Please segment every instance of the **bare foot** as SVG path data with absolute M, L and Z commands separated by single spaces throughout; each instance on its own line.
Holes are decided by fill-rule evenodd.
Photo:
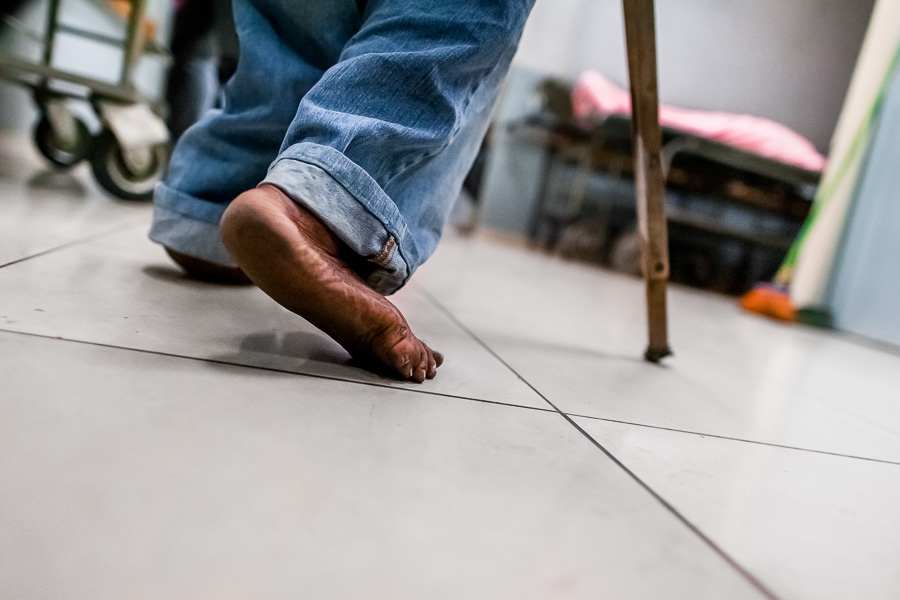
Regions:
M 175 251 L 165 246 L 166 251 L 173 261 L 181 267 L 189 277 L 201 281 L 226 285 L 248 285 L 253 283 L 239 268 L 222 266 Z
M 294 202 L 276 187 L 265 185 L 239 195 L 225 212 L 221 224 L 223 241 L 244 272 L 257 285 L 278 303 L 306 319 L 336 340 L 355 358 L 387 369 L 400 378 L 420 382 L 434 377 L 444 358 L 413 335 L 405 319 L 396 307 L 382 295 L 369 288 L 349 263 L 359 259 L 312 213 Z

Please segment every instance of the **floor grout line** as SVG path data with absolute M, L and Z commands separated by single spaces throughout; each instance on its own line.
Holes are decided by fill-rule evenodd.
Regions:
M 89 242 L 124 230 L 130 227 L 139 220 L 137 216 L 122 222 L 117 225 L 85 237 L 70 241 L 27 256 L 6 263 L 0 264 L 0 269 L 7 267 L 63 250 L 67 248 Z M 140 215 L 141 220 L 146 219 L 146 215 Z
M 578 425 L 570 416 L 561 410 L 501 357 L 478 336 L 467 327 L 429 292 L 423 289 L 424 293 L 438 309 L 442 311 L 462 329 L 538 395 L 572 426 L 655 499 L 684 525 L 704 542 L 727 563 L 736 570 L 767 598 L 771 600 L 780 600 L 771 590 L 727 553 L 685 516 L 616 457 L 599 442 Z
M 256 370 L 345 383 L 392 390 L 402 392 L 488 404 L 499 406 L 543 412 L 554 413 L 553 409 L 514 404 L 439 392 L 398 387 L 386 384 L 348 379 L 335 376 L 300 372 L 283 369 L 236 363 L 223 360 L 177 354 L 165 352 L 69 338 L 0 328 L 0 333 L 5 333 L 21 335 L 49 340 L 139 353 L 233 367 Z
M 571 413 L 565 413 L 574 418 L 582 418 L 658 430 L 667 431 L 696 436 L 705 437 L 770 447 L 843 458 L 888 464 L 900 466 L 900 461 L 874 458 L 800 447 L 774 443 L 700 432 L 656 425 L 639 423 L 602 417 Z
M 900 461 L 889 460 L 816 449 L 741 438 L 662 426 L 644 423 L 640 423 L 562 411 L 567 415 L 578 418 L 584 418 L 665 431 L 675 432 L 690 435 L 713 438 L 810 453 L 900 466 Z M 427 290 L 420 286 L 422 293 L 440 310 L 450 319 L 487 348 L 487 345 L 482 342 L 467 328 L 444 306 Z M 491 353 L 546 401 L 552 405 L 548 400 L 510 366 L 496 355 L 492 349 L 488 348 Z M 853 413 L 846 413 L 857 418 L 861 417 Z M 836 411 L 841 407 L 832 406 Z
M 420 286 L 421 294 L 436 308 L 442 313 L 455 325 L 482 347 L 508 370 L 526 385 L 552 409 L 540 409 L 554 412 L 560 412 L 548 399 L 514 369 L 480 338 L 466 326 L 445 306 L 429 291 L 425 288 Z

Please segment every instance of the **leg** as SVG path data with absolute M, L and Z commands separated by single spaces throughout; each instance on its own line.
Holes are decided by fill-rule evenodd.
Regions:
M 2 0 L 0 3 L 0 16 L 7 14 L 12 15 L 16 13 L 28 0 Z
M 419 0 L 368 0 L 361 29 L 344 49 L 339 60 L 303 99 L 265 181 L 274 184 L 325 222 L 356 254 L 372 259 L 376 268 L 366 280 L 377 291 L 388 294 L 401 287 L 436 247 L 445 221 L 481 143 L 498 90 L 516 48 L 532 0 Z
M 191 0 L 176 9 L 170 46 L 172 59 L 166 82 L 166 104 L 170 109 L 166 119 L 172 140 L 176 140 L 209 109 L 213 107 L 218 86 L 214 76 L 217 50 L 212 29 L 212 21 L 215 4 L 212 0 Z
M 500 81 L 507 70 L 531 2 L 527 1 L 480 3 L 473 0 L 432 0 L 412 9 L 406 1 L 386 0 L 368 2 L 361 29 L 343 51 L 340 59 L 302 100 L 279 155 L 261 187 L 242 194 L 228 208 L 221 223 L 225 244 L 249 277 L 278 302 L 319 326 L 355 356 L 378 363 L 402 377 L 420 381 L 433 375 L 441 357 L 412 335 L 404 318 L 383 295 L 397 290 L 435 247 L 446 217 L 477 152 Z
M 290 33 L 293 47 L 281 39 L 278 28 L 269 21 L 267 0 L 234 0 L 235 18 L 241 44 L 238 70 L 226 86 L 224 108 L 210 111 L 196 124 L 187 130 L 176 146 L 166 179 L 158 188 L 155 196 L 154 219 L 150 237 L 174 253 L 197 261 L 178 260 L 179 264 L 204 264 L 235 269 L 237 265 L 221 242 L 218 222 L 229 202 L 242 192 L 255 186 L 264 178 L 269 165 L 278 152 L 300 100 L 338 58 L 347 41 L 358 29 L 361 17 L 355 0 L 323 0 L 305 3 L 302 11 L 277 23 Z M 209 269 L 203 266 L 191 272 L 198 276 Z

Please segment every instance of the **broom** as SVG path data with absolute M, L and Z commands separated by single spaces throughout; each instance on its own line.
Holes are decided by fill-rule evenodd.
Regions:
M 851 171 L 851 166 L 860 159 L 868 144 L 869 137 L 882 106 L 885 91 L 900 60 L 900 48 L 898 48 L 876 94 L 875 99 L 863 119 L 838 167 L 822 185 L 816 195 L 814 203 L 807 218 L 772 281 L 758 284 L 740 299 L 739 304 L 743 310 L 786 322 L 803 321 L 813 325 L 828 326 L 828 317 L 819 311 L 811 311 L 797 310 L 790 297 L 790 285 L 801 250 L 808 233 L 812 228 L 818 216 L 833 197 L 836 190 Z

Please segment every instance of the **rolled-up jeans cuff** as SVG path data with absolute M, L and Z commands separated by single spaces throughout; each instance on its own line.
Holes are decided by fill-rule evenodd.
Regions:
M 365 282 L 375 290 L 386 295 L 396 291 L 405 284 L 418 263 L 417 248 L 395 204 L 366 172 L 340 152 L 331 147 L 305 142 L 288 148 L 274 161 L 262 183 L 276 185 L 295 201 L 315 214 L 355 253 L 369 260 L 375 267 Z
M 230 267 L 238 266 L 222 242 L 219 225 L 227 204 L 206 201 L 184 193 L 161 183 L 155 189 L 153 220 L 149 236 L 151 240 L 177 252 L 220 265 Z

